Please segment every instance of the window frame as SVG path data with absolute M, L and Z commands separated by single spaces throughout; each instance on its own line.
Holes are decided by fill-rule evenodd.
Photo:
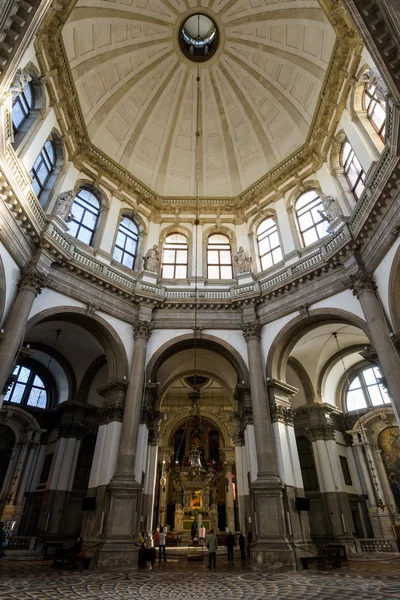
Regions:
M 356 200 L 357 201 L 359 200 L 365 188 L 365 183 L 366 175 L 364 170 L 352 146 L 348 140 L 344 140 L 342 144 L 340 155 L 340 163 L 343 169 L 343 172 L 345 176 L 351 192 Z M 360 169 L 357 175 L 357 178 L 354 184 L 351 181 L 348 175 L 352 164 L 358 170 L 357 164 L 353 161 L 356 160 L 360 167 Z M 349 146 L 350 150 L 345 161 L 344 159 L 344 153 L 346 144 Z M 363 188 L 359 196 L 356 190 L 360 181 L 363 186 Z
M 26 82 L 23 91 L 18 94 L 15 98 L 12 104 L 12 109 L 11 116 L 14 136 L 19 133 L 31 114 L 35 107 L 36 98 L 35 97 L 34 87 L 31 82 Z M 19 124 L 18 126 L 15 125 L 12 113 L 15 105 L 18 104 L 24 116 L 23 120 Z M 25 88 L 29 88 L 31 96 L 31 103 L 29 103 L 26 97 Z M 29 106 L 27 111 L 26 106 Z
M 223 233 L 214 233 L 209 234 L 207 238 L 206 255 L 207 279 L 212 280 L 233 280 L 233 270 L 232 253 L 232 249 L 229 237 Z M 216 235 L 220 235 L 227 239 L 228 243 L 218 243 L 210 242 L 210 238 Z M 216 251 L 218 252 L 218 263 L 209 263 L 209 252 Z M 225 252 L 229 250 L 230 257 L 230 263 L 221 263 L 221 252 Z M 231 271 L 231 277 L 221 277 L 221 267 L 230 267 Z M 209 267 L 218 267 L 219 277 L 210 277 L 209 272 Z M 220 248 L 210 248 L 210 246 L 221 246 Z M 226 246 L 224 249 L 222 246 Z
M 283 260 L 282 246 L 281 246 L 278 229 L 276 221 L 273 217 L 269 216 L 262 220 L 259 224 L 256 230 L 258 254 L 262 271 L 266 270 L 273 267 L 279 262 Z M 260 243 L 266 239 L 268 239 L 269 250 L 263 254 L 261 254 Z M 276 232 L 278 239 L 278 246 L 271 247 L 270 237 Z M 266 230 L 259 234 L 258 231 L 263 224 L 270 220 L 272 223 L 271 227 L 267 228 Z M 263 260 L 267 255 L 271 255 L 272 261 L 272 265 L 264 267 Z M 280 259 L 275 261 L 273 252 L 278 249 L 280 250 Z
M 324 209 L 321 197 L 319 193 L 316 189 L 311 188 L 306 190 L 297 198 L 294 206 L 295 210 L 298 230 L 300 234 L 302 243 L 304 248 L 307 248 L 317 243 L 327 235 L 327 231 L 321 236 L 319 233 L 317 226 L 327 221 L 321 217 L 318 221 L 314 221 L 314 216 L 312 212 L 313 209 L 321 208 L 321 212 L 324 212 Z M 309 192 L 314 192 L 317 197 L 308 201 L 305 205 L 300 208 L 297 208 L 297 204 L 302 197 Z M 313 224 L 302 231 L 299 218 L 309 213 Z M 307 244 L 304 237 L 304 234 L 314 229 L 317 235 L 317 239 Z M 320 202 L 309 208 L 308 207 L 318 199 Z M 302 211 L 300 215 L 300 211 Z
M 164 241 L 163 246 L 161 269 L 161 279 L 188 279 L 189 255 L 189 248 L 187 238 L 183 233 L 177 232 L 170 232 L 166 237 Z M 178 250 L 179 251 L 186 251 L 186 263 L 178 263 L 176 260 Z M 172 251 L 174 252 L 174 262 L 166 262 L 164 258 L 165 250 Z M 175 235 L 179 235 L 185 238 L 187 242 L 168 242 L 167 239 Z M 173 266 L 173 277 L 165 277 L 164 272 L 164 266 Z M 186 273 L 184 277 L 176 277 L 176 267 L 183 267 L 183 265 L 186 269 Z M 166 248 L 166 244 L 170 244 L 176 248 Z M 175 247 L 177 246 L 182 246 L 182 248 Z
M 90 246 L 92 246 L 95 234 L 98 227 L 102 205 L 101 199 L 99 197 L 93 189 L 87 186 L 81 186 L 79 192 L 77 193 L 71 206 L 71 213 L 73 216 L 73 209 L 75 202 L 83 211 L 81 218 L 79 221 L 74 217 L 71 219 L 70 223 L 77 223 L 78 227 L 75 235 L 71 234 L 68 229 L 69 235 L 83 244 Z M 89 204 L 85 198 L 81 198 L 79 195 L 81 191 L 85 191 L 90 194 L 95 198 L 98 203 L 97 213 L 95 215 L 94 211 L 89 210 L 85 205 L 80 205 L 77 197 L 81 201 Z M 90 213 L 96 217 L 93 229 L 91 229 L 86 225 L 83 224 L 83 220 L 87 212 Z M 82 240 L 78 237 L 81 229 L 84 229 L 91 232 L 90 241 L 88 242 Z
M 384 107 L 382 106 L 382 102 L 377 98 L 375 86 L 372 94 L 369 88 L 368 89 L 368 84 L 365 84 L 362 96 L 362 107 L 366 112 L 368 120 L 371 124 L 383 143 L 385 140 L 385 135 L 387 119 L 387 115 L 386 106 Z M 377 104 L 379 104 L 384 111 L 385 117 L 380 127 L 379 128 L 374 119 L 374 115 Z
M 345 390 L 344 398 L 345 412 L 353 412 L 360 410 L 372 409 L 383 406 L 391 405 L 390 397 L 386 394 L 386 400 L 384 396 L 385 392 L 380 388 L 384 386 L 378 382 L 376 373 L 373 369 L 377 369 L 382 377 L 379 367 L 377 367 L 366 365 L 355 370 Z M 356 378 L 358 378 L 361 386 L 355 389 L 361 389 L 366 404 L 367 405 L 359 408 L 348 408 L 348 393 L 355 390 L 349 390 Z M 380 404 L 373 404 L 368 388 L 376 386 L 380 392 L 381 397 L 384 401 Z M 376 382 L 375 384 L 368 385 L 364 377 L 363 373 L 370 370 L 372 371 Z
M 44 376 L 41 369 L 37 369 L 35 365 L 23 363 L 18 363 L 13 370 L 13 375 L 15 375 L 15 370 L 19 369 L 15 379 L 11 385 L 5 396 L 4 402 L 12 406 L 26 407 L 45 411 L 51 406 L 51 387 Z M 28 403 L 32 390 L 33 389 L 43 389 L 46 394 L 46 406 L 42 407 Z M 24 385 L 25 388 L 22 394 L 20 402 L 13 402 L 12 400 L 17 384 Z M 17 381 L 23 367 L 30 372 L 26 382 Z M 43 388 L 40 387 L 34 384 L 34 381 L 37 376 L 42 383 Z M 10 398 L 6 400 L 6 398 L 10 393 Z
M 48 138 L 44 144 L 31 169 L 30 174 L 32 178 L 32 188 L 35 182 L 40 189 L 39 193 L 36 193 L 36 197 L 39 199 L 45 190 L 51 176 L 54 172 L 56 167 L 57 160 L 57 156 L 56 145 L 53 139 Z M 43 163 L 47 170 L 47 175 L 43 181 L 40 180 L 37 174 Z M 54 157 L 53 162 L 50 158 L 46 145 L 46 144 L 50 143 L 53 149 Z M 51 164 L 51 168 L 47 165 L 46 160 Z M 40 159 L 41 161 L 37 167 L 36 165 Z
M 113 254 L 113 260 L 114 260 L 123 266 L 129 269 L 134 270 L 138 255 L 139 234 L 140 234 L 138 225 L 131 217 L 127 216 L 122 216 L 117 231 L 114 245 Z M 134 254 L 126 249 L 126 244 L 128 239 L 134 240 L 135 246 L 135 252 Z M 130 221 L 135 226 L 136 232 L 130 230 L 125 226 L 123 224 L 125 220 Z M 125 255 L 129 256 L 133 258 L 132 266 L 128 266 L 123 262 Z M 124 245 L 123 247 L 118 244 L 118 238 L 119 234 L 124 235 Z M 116 248 L 122 252 L 121 260 L 115 257 Z M 126 232 L 120 229 L 123 227 L 130 233 L 124 233 Z

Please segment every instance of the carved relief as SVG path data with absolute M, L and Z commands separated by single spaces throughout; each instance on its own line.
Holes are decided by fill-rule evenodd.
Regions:
M 245 337 L 246 342 L 252 339 L 255 339 L 260 340 L 261 338 L 261 326 L 256 320 L 255 322 L 249 323 L 245 323 L 241 325 L 241 330 L 242 328 L 244 339 Z
M 107 404 L 101 408 L 99 412 L 100 420 L 100 425 L 107 424 L 114 421 L 119 422 L 123 422 L 124 408 L 124 404 L 121 400 L 117 400 Z
M 148 341 L 150 339 L 154 325 L 150 322 L 141 321 L 139 320 L 135 320 L 132 326 L 133 330 L 133 336 L 135 339 L 142 338 Z
M 26 289 L 33 292 L 37 295 L 39 295 L 46 284 L 46 277 L 42 274 L 38 272 L 36 268 L 32 264 L 27 268 L 23 268 L 21 271 L 21 275 L 20 279 L 18 283 L 18 290 Z
M 294 412 L 291 408 L 280 405 L 274 404 L 270 408 L 271 422 L 281 422 L 292 426 L 294 422 Z
M 377 287 L 374 280 L 373 275 L 369 273 L 364 269 L 360 269 L 356 274 L 350 276 L 350 285 L 354 295 L 358 297 L 362 293 L 366 291 L 376 291 Z

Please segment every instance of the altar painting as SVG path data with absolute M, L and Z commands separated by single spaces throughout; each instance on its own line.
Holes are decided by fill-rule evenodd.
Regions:
M 381 432 L 379 436 L 379 445 L 382 451 L 382 457 L 383 461 L 389 481 L 390 486 L 398 509 L 400 512 L 400 429 L 397 427 L 389 427 Z

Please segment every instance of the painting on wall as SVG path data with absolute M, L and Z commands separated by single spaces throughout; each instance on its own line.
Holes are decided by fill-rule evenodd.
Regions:
M 381 432 L 379 436 L 379 445 L 382 451 L 382 456 L 391 488 L 398 509 L 400 512 L 400 429 L 397 427 L 389 427 Z

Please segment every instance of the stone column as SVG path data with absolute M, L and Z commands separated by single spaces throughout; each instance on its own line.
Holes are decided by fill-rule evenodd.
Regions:
M 247 342 L 251 397 L 258 468 L 257 479 L 252 483 L 251 487 L 255 511 L 255 526 L 253 534 L 257 541 L 252 553 L 253 560 L 260 565 L 264 565 L 274 568 L 293 568 L 294 560 L 294 554 L 292 549 L 286 542 L 287 533 L 283 500 L 283 486 L 278 476 L 277 461 L 273 439 L 268 400 L 264 380 L 264 373 L 260 343 L 261 335 L 261 325 L 256 321 L 243 324 L 242 328 L 244 337 Z
M 158 445 L 158 441 L 157 437 L 149 436 L 149 448 L 147 456 L 147 461 L 144 485 L 142 506 L 143 524 L 141 528 L 145 531 L 150 529 L 153 530 L 154 506 L 155 492 L 157 469 Z
M 232 470 L 234 465 L 233 461 L 227 461 L 224 466 L 225 482 L 225 496 L 226 516 L 226 520 L 227 526 L 231 532 L 235 532 L 235 519 L 234 515 L 235 513 L 234 506 L 233 489 Z
M 240 531 L 247 532 L 248 519 L 251 515 L 249 501 L 249 488 L 248 475 L 249 469 L 245 445 L 243 424 L 242 422 L 240 413 L 235 413 L 233 441 L 235 446 L 236 480 L 237 484 L 236 492 L 238 504 L 239 522 Z
M 358 273 L 350 277 L 351 285 L 354 294 L 359 300 L 367 323 L 371 341 L 377 354 L 381 370 L 386 382 L 398 423 L 400 424 L 400 358 L 390 338 L 389 329 L 379 298 L 376 285 L 374 281 L 373 276 L 364 269 L 360 269 Z
M 147 321 L 136 320 L 133 325 L 134 346 L 128 385 L 125 398 L 124 412 L 116 466 L 115 474 L 107 490 L 107 498 L 101 530 L 105 542 L 99 552 L 97 559 L 98 566 L 111 566 L 117 564 L 131 567 L 137 564 L 137 547 L 134 542 L 140 528 L 141 484 L 135 480 L 135 468 L 139 430 L 144 389 L 144 383 L 147 343 L 151 335 L 152 325 Z
M 9 376 L 14 364 L 15 358 L 22 342 L 28 318 L 31 311 L 34 300 L 45 284 L 45 278 L 37 269 L 33 264 L 26 269 L 22 271 L 18 287 L 18 292 L 11 307 L 4 325 L 4 332 L 0 344 L 0 392 L 5 388 Z M 4 398 L 4 391 L 0 396 L 0 409 Z

